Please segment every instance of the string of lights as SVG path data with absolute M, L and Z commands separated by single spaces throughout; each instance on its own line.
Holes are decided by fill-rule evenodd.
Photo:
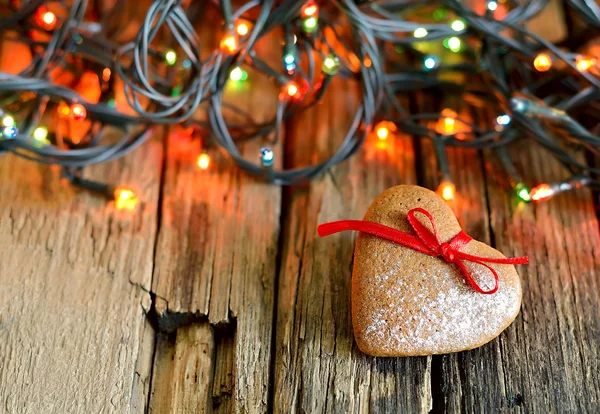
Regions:
M 547 0 L 462 2 L 457 0 L 399 2 L 284 0 L 197 2 L 178 0 L 155 0 L 148 5 L 137 33 L 124 40 L 119 25 L 128 2 L 116 1 L 112 7 L 102 6 L 102 1 L 0 1 L 0 32 L 4 41 L 17 42 L 30 50 L 32 59 L 19 73 L 0 72 L 0 149 L 41 163 L 61 165 L 64 175 L 77 185 L 109 195 L 123 208 L 135 208 L 137 198 L 132 191 L 81 178 L 84 167 L 123 156 L 147 140 L 155 124 L 180 124 L 210 133 L 202 134 L 203 146 L 219 145 L 243 170 L 278 185 L 292 185 L 310 180 L 353 155 L 371 134 L 382 142 L 402 133 L 432 141 L 440 171 L 440 194 L 447 200 L 454 198 L 455 191 L 446 156 L 448 146 L 493 150 L 500 159 L 517 197 L 524 202 L 545 200 L 558 193 L 583 186 L 599 186 L 598 169 L 583 162 L 575 154 L 582 149 L 596 155 L 600 150 L 597 104 L 600 69 L 589 45 L 577 45 L 577 50 L 549 42 L 527 29 L 527 23 L 549 5 Z M 276 146 L 283 123 L 321 102 L 335 77 L 358 83 L 362 95 L 342 143 L 329 158 L 300 168 L 275 170 Z M 509 148 L 525 139 L 543 147 L 569 171 L 572 177 L 561 183 L 541 183 L 530 191 L 510 156 Z M 275 113 L 269 122 L 253 123 L 251 113 L 224 99 L 226 84 L 252 81 L 250 74 L 269 77 L 280 89 Z M 408 108 L 403 97 L 417 91 L 437 96 L 440 103 L 459 96 L 462 105 L 496 111 L 495 123 L 484 128 L 458 116 L 459 107 L 416 113 Z M 600 28 L 600 9 L 593 0 L 569 0 L 564 6 L 595 36 Z M 198 36 L 197 24 L 216 12 L 222 19 L 221 40 L 213 47 Z M 282 38 L 281 61 L 276 66 L 260 55 L 257 44 L 262 37 L 275 35 Z M 91 98 L 63 79 L 66 72 L 76 80 L 89 72 L 97 78 L 100 94 Z M 243 157 L 238 147 L 240 141 L 269 137 L 271 147 L 264 147 L 253 161 Z M 53 118 L 87 126 L 85 133 L 76 137 L 48 127 Z M 211 168 L 210 152 L 202 151 L 197 160 L 199 170 Z M 115 105 L 118 87 L 132 111 L 120 111 Z M 235 112 L 248 122 L 232 121 L 227 115 Z M 208 116 L 198 117 L 199 109 Z

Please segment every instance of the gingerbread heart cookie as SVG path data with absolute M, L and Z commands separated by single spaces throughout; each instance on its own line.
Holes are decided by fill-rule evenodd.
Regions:
M 319 233 L 325 235 L 344 230 L 357 230 L 361 232 L 357 238 L 352 279 L 352 317 L 355 339 L 360 349 L 367 354 L 375 356 L 414 356 L 450 353 L 476 348 L 496 338 L 517 317 L 521 302 L 521 287 L 519 277 L 512 263 L 526 263 L 526 258 L 508 259 L 492 247 L 472 239 L 464 233 L 449 206 L 432 191 L 418 186 L 403 185 L 388 189 L 373 202 L 362 221 L 343 221 L 320 226 Z

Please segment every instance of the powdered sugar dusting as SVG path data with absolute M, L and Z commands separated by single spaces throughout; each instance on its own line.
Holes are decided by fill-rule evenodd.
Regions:
M 371 302 L 358 312 L 361 319 L 361 335 L 364 341 L 373 344 L 386 355 L 443 353 L 472 348 L 493 339 L 510 323 L 518 311 L 521 293 L 517 275 L 512 266 L 494 266 L 500 275 L 499 290 L 494 294 L 487 295 L 479 293 L 466 283 L 461 273 L 454 267 L 437 258 L 410 251 L 404 248 L 400 251 L 390 247 L 389 242 L 382 240 L 371 240 L 377 246 L 373 251 L 372 261 L 360 271 L 371 273 L 362 275 L 358 285 L 362 295 L 377 299 L 375 303 Z M 485 290 L 491 287 L 491 277 L 489 271 L 477 265 L 466 264 L 472 275 Z

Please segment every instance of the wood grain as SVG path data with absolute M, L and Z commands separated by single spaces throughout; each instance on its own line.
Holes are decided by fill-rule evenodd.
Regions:
M 317 238 L 316 229 L 319 223 L 340 219 L 361 218 L 374 198 L 386 188 L 395 184 L 415 182 L 414 157 L 410 137 L 389 138 L 384 144 L 370 138 L 363 149 L 347 161 L 333 168 L 322 177 L 304 186 L 299 186 L 290 190 L 284 220 L 277 311 L 275 377 L 273 412 L 428 412 L 431 404 L 429 358 L 397 359 L 379 359 L 366 356 L 359 351 L 353 340 L 350 311 L 350 289 L 352 260 L 355 236 L 349 233 L 324 239 Z M 291 144 L 288 156 L 289 166 L 306 165 L 332 153 L 345 134 L 358 103 L 357 85 L 334 81 L 321 106 L 302 115 L 288 130 L 287 142 Z
M 235 329 L 231 342 L 218 342 L 215 356 L 226 359 L 216 361 L 218 388 L 213 396 L 217 407 L 226 399 L 225 406 L 240 412 L 265 412 L 268 403 L 275 279 L 282 189 L 240 171 L 230 159 L 213 148 L 208 150 L 213 159 L 209 170 L 199 171 L 194 162 L 201 150 L 199 143 L 173 130 L 169 137 L 164 179 L 161 224 L 158 240 L 153 289 L 156 294 L 156 309 L 160 329 L 169 332 L 187 324 L 207 319 L 211 325 L 220 329 Z M 270 122 L 275 113 L 279 89 L 273 81 L 249 69 L 249 82 L 228 86 L 225 99 L 250 112 L 254 123 Z M 273 138 L 273 134 L 267 138 L 239 144 L 240 152 L 251 161 L 258 163 L 261 146 L 268 145 Z M 279 47 L 277 36 L 266 36 L 257 46 L 258 53 L 273 60 Z M 282 167 L 282 141 L 272 146 L 276 155 L 275 170 Z M 240 123 L 241 119 L 226 112 L 229 121 Z M 151 398 L 159 400 L 164 398 L 160 389 Z M 158 373 L 153 381 L 169 381 Z M 222 380 L 227 377 L 235 378 L 235 383 Z M 158 359 L 164 347 L 158 346 Z
M 135 212 L 117 211 L 104 197 L 77 190 L 59 178 L 59 169 L 35 164 L 12 155 L 3 155 L 0 165 L 0 316 L 0 407 L 7 413 L 37 413 L 126 412 L 131 404 L 138 405 L 145 386 L 135 374 L 141 352 L 141 340 L 146 329 L 145 316 L 151 305 L 149 290 L 151 281 L 160 169 L 161 146 L 157 141 L 162 131 L 157 130 L 155 138 L 123 159 L 87 169 L 86 176 L 111 183 L 126 184 L 134 189 L 143 202 Z

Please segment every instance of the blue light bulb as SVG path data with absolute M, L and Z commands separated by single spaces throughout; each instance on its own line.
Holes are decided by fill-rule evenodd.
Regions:
M 430 70 L 434 69 L 437 65 L 437 59 L 433 56 L 427 56 L 424 60 L 424 65 L 425 69 Z
M 3 138 L 8 139 L 13 139 L 17 136 L 19 131 L 18 130 L 15 126 L 7 126 L 3 128 L 2 127 L 1 133 Z
M 270 148 L 266 147 L 260 149 L 261 164 L 264 166 L 269 166 L 273 164 L 274 158 L 274 153 Z

